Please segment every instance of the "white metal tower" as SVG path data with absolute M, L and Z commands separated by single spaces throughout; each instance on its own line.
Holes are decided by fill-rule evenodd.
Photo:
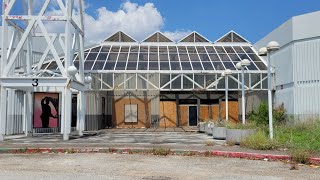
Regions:
M 0 107 L 0 139 L 2 141 L 6 132 L 6 128 L 11 123 L 7 123 L 8 111 L 15 112 L 14 107 L 8 106 L 8 102 L 12 101 L 9 95 L 11 90 L 19 90 L 24 92 L 23 105 L 23 130 L 26 135 L 32 131 L 33 101 L 33 92 L 58 92 L 60 99 L 61 132 L 64 140 L 68 140 L 71 129 L 71 117 L 72 93 L 77 93 L 78 100 L 77 103 L 77 130 L 81 136 L 84 129 L 85 117 L 85 97 L 84 93 L 85 85 L 84 69 L 83 65 L 84 53 L 84 26 L 83 22 L 84 16 L 84 0 L 45 0 L 41 1 L 25 0 L 2 0 L 2 29 L 2 49 L 0 69 L 1 96 Z M 42 38 L 46 45 L 46 49 L 41 57 L 37 61 L 33 56 L 35 52 L 34 38 Z M 54 72 L 42 69 L 43 62 L 48 59 L 48 55 L 52 56 L 57 65 L 57 71 Z M 47 28 L 50 24 L 54 26 L 58 23 L 63 24 L 63 28 L 52 32 L 48 32 Z M 53 3 L 61 14 L 51 16 L 49 12 L 50 3 Z M 79 59 L 79 70 L 76 69 L 73 63 L 74 53 L 78 49 Z M 63 51 L 64 58 L 59 57 L 57 50 L 57 43 Z M 14 27 L 17 33 L 9 37 L 9 26 Z M 34 5 L 35 1 L 38 4 L 44 2 L 40 5 Z

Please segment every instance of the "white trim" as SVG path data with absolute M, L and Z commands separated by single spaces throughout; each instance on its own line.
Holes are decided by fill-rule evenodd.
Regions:
M 237 33 L 233 30 L 230 31 L 222 36 L 214 42 L 215 44 L 218 43 L 225 43 L 223 42 L 217 42 L 219 41 L 228 35 L 232 33 L 236 34 L 237 35 L 247 42 L 248 43 L 250 44 L 250 41 L 249 41 Z M 233 43 L 235 42 L 231 42 L 229 43 Z M 225 42 L 228 43 L 230 42 Z M 244 43 L 243 41 L 242 43 Z
M 195 31 L 194 31 L 192 32 L 178 41 L 177 43 L 190 43 L 188 42 L 180 42 L 183 40 L 192 35 L 194 35 L 195 37 L 196 34 L 208 41 L 209 42 L 195 42 L 195 38 L 193 42 L 189 42 L 192 43 L 202 43 L 200 44 L 207 43 L 213 43 L 205 37 L 199 33 Z

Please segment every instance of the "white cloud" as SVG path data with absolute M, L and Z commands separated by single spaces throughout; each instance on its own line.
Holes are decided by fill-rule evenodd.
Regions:
M 122 31 L 139 41 L 143 40 L 148 36 L 156 31 L 160 31 L 163 27 L 165 22 L 164 18 L 154 5 L 153 3 L 147 3 L 143 5 L 139 5 L 128 1 L 122 4 L 119 10 L 115 11 L 108 10 L 106 7 L 101 7 L 96 10 L 95 16 L 85 13 L 85 36 L 86 44 L 98 43 L 102 41 L 109 36 L 118 31 Z M 177 41 L 191 32 L 187 30 L 177 30 L 173 32 L 168 31 L 163 33 L 172 39 Z M 64 31 L 64 26 L 56 23 L 49 24 L 45 24 L 49 32 L 60 31 Z M 45 14 L 50 15 L 56 15 L 61 13 L 61 10 L 56 10 L 60 8 L 51 8 L 51 10 Z M 86 4 L 87 9 L 91 4 Z
M 147 3 L 141 7 L 137 3 L 125 2 L 118 11 L 114 12 L 110 11 L 104 7 L 97 9 L 97 16 L 96 20 L 93 16 L 86 14 L 85 22 L 86 32 L 86 39 L 91 42 L 97 42 L 101 41 L 108 36 L 120 30 L 127 33 L 138 40 L 142 40 L 149 35 L 154 32 L 161 29 L 164 24 L 164 19 L 159 12 L 152 3 Z
M 178 41 L 190 34 L 193 31 L 187 30 L 177 30 L 173 32 L 167 31 L 163 32 L 163 34 L 171 39 L 171 40 Z

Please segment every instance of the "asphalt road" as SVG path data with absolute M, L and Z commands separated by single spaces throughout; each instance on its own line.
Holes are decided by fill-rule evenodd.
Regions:
M 156 179 L 166 180 L 175 179 L 191 180 L 198 179 L 266 179 L 270 180 L 275 179 L 320 179 L 320 168 L 311 168 L 308 166 L 299 166 L 299 170 L 289 170 L 290 165 L 282 162 L 272 162 L 258 161 L 239 159 L 234 159 L 210 157 L 198 157 L 166 156 L 115 154 L 33 154 L 29 155 L 11 154 L 0 154 L 0 179 L 91 179 L 143 179 L 147 180 Z

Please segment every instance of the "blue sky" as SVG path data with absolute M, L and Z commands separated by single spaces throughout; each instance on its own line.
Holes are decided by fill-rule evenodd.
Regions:
M 87 44 L 98 43 L 120 29 L 139 41 L 142 40 L 155 31 L 162 31 L 172 39 L 177 41 L 192 31 L 196 31 L 206 37 L 213 42 L 231 30 L 234 30 L 251 42 L 254 43 L 263 37 L 293 16 L 320 10 L 320 0 L 269 0 L 267 4 L 259 0 L 129 0 L 86 0 L 86 16 L 85 23 Z M 59 12 L 59 8 L 54 2 L 47 13 L 53 15 Z M 64 28 L 56 24 L 46 24 L 49 32 Z M 35 6 L 40 6 L 45 0 L 35 0 Z M 17 9 L 22 8 L 17 4 Z
M 130 2 L 142 5 L 149 2 L 153 3 L 155 7 L 161 14 L 165 21 L 161 29 L 163 31 L 188 30 L 197 31 L 209 39 L 213 41 L 232 29 L 245 37 L 245 38 L 254 43 L 266 35 L 274 29 L 293 16 L 320 10 L 320 0 L 270 0 L 266 1 L 254 0 L 131 0 Z M 125 0 L 91 0 L 87 2 L 91 5 L 87 10 L 88 13 L 94 15 L 96 7 L 106 6 L 109 11 L 117 11 Z

